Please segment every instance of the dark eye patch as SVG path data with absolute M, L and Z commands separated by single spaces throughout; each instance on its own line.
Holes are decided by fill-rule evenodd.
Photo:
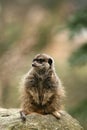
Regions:
M 44 59 L 39 59 L 37 60 L 41 63 L 45 61 Z
M 46 62 L 44 61 L 46 60 L 41 58 L 39 59 L 34 59 L 33 62 L 36 61 L 40 63 Z

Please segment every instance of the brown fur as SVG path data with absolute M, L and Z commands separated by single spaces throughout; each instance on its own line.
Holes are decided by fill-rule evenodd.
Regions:
M 61 103 L 63 96 L 64 98 L 64 91 L 62 86 L 61 83 L 60 79 L 58 77 L 55 72 L 53 59 L 49 56 L 45 54 L 37 54 L 32 63 L 32 67 L 33 66 L 29 72 L 25 75 L 22 85 L 23 86 L 22 99 L 21 97 L 22 105 L 22 112 L 26 115 L 31 113 L 34 112 L 42 114 L 52 114 L 58 118 L 60 118 L 61 114 L 60 115 L 62 107 L 62 101 Z M 43 63 L 38 63 L 40 62 L 36 59 L 42 59 L 40 58 L 44 59 Z

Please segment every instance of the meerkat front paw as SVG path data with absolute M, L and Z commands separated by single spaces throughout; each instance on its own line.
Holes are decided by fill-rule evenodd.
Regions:
M 51 114 L 54 116 L 58 119 L 60 119 L 63 114 L 64 116 L 64 111 L 60 110 L 59 111 L 55 111 Z

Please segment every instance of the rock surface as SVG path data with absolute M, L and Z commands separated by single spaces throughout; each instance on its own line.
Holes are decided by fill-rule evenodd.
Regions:
M 64 113 L 61 118 L 60 120 L 56 119 L 54 116 L 50 115 L 42 115 L 34 113 L 31 114 L 27 116 L 27 119 L 25 123 L 23 122 L 22 121 L 20 117 L 19 110 L 20 109 L 0 109 L 0 130 L 83 130 L 83 129 L 80 125 L 78 121 L 70 116 L 68 113 L 64 112 Z

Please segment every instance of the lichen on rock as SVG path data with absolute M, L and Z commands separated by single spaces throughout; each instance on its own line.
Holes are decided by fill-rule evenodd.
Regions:
M 55 116 L 49 115 L 42 115 L 34 113 L 33 113 L 29 115 L 27 115 L 26 120 L 26 122 L 24 122 L 21 120 L 19 111 L 21 110 L 17 109 L 0 109 L 0 130 L 83 130 L 82 126 L 80 126 L 79 122 L 75 119 L 70 116 L 67 112 L 64 112 L 64 113 L 61 118 L 60 120 L 59 118 L 59 120 L 54 117 Z

